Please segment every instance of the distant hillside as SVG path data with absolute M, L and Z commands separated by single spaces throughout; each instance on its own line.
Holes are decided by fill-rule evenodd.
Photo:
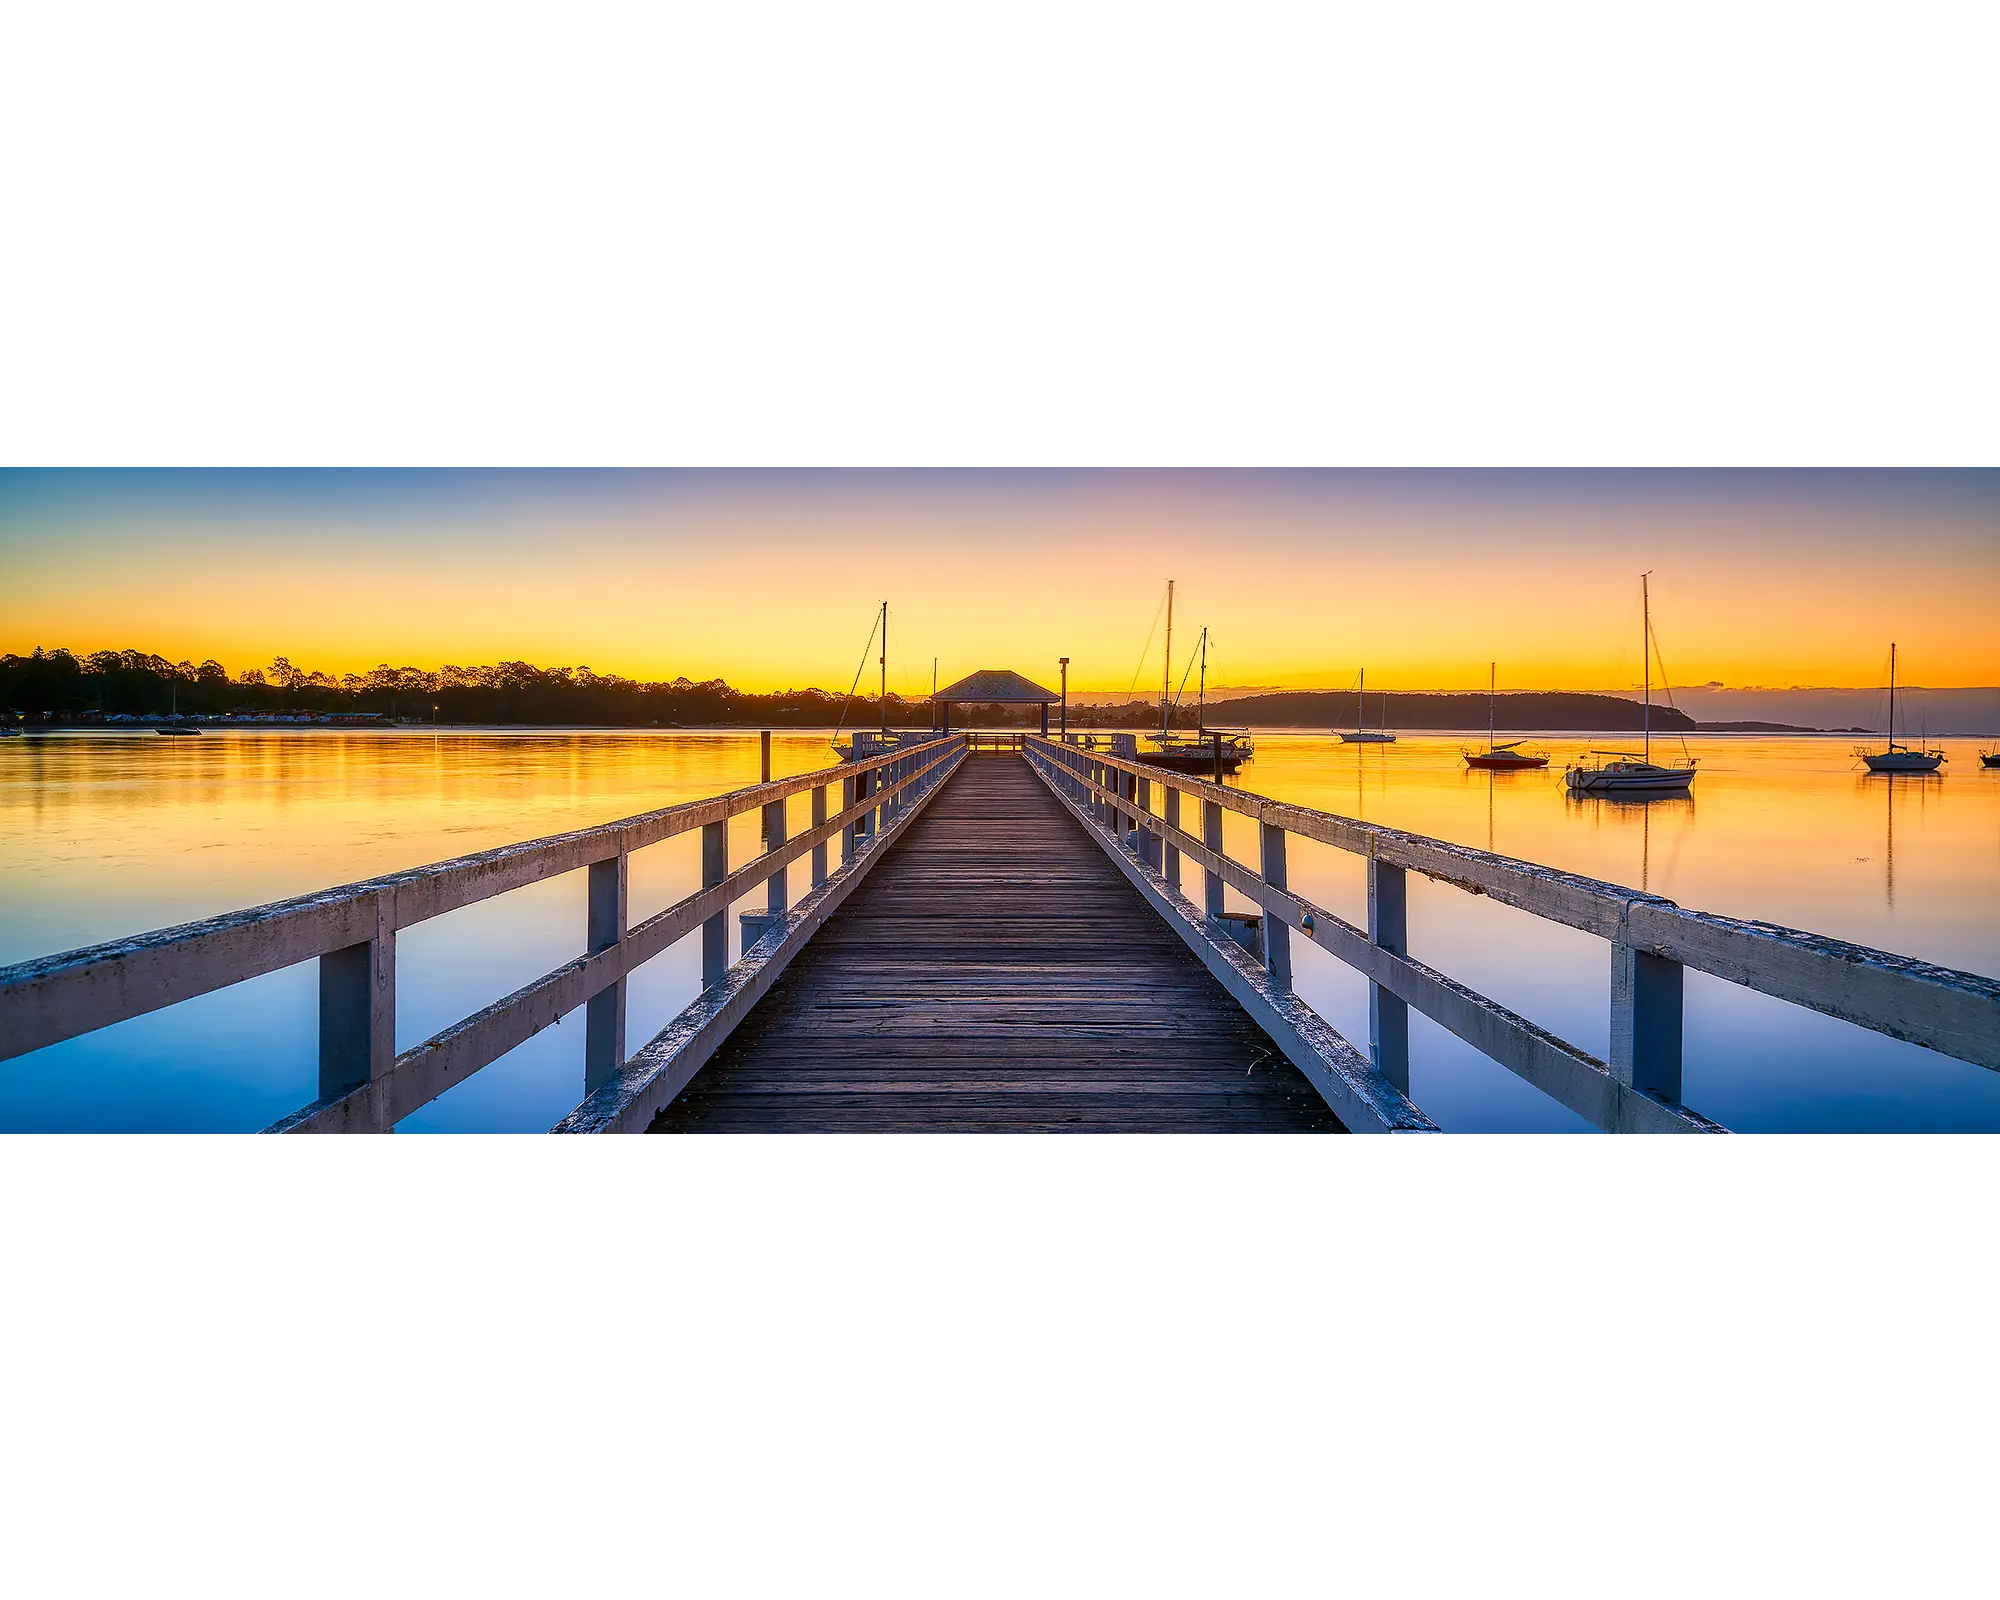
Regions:
M 1675 702 L 1708 727 L 1719 721 L 1772 721 L 1805 725 L 1829 730 L 1863 728 L 1880 732 L 1887 726 L 1886 688 L 1736 688 L 1675 685 Z M 1898 727 L 1913 736 L 2000 735 L 2000 688 L 1926 688 L 1920 684 L 1899 688 Z
M 1600 694 L 1543 692 L 1500 695 L 1494 703 L 1495 725 L 1508 731 L 1636 732 L 1644 727 L 1644 707 L 1640 701 Z M 1211 720 L 1256 726 L 1349 729 L 1356 727 L 1357 695 L 1353 690 L 1270 693 L 1210 702 Z M 1364 725 L 1411 731 L 1484 728 L 1488 720 L 1488 696 L 1480 694 L 1368 692 Z M 1652 707 L 1653 731 L 1698 731 L 1695 719 L 1658 703 Z

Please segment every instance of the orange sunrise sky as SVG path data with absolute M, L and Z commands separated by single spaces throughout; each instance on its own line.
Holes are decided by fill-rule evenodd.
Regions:
M 651 679 L 723 677 L 740 688 L 847 687 L 880 600 L 891 603 L 890 687 L 916 693 L 980 667 L 1005 665 L 1051 681 L 1064 653 L 1077 693 L 1157 690 L 1160 637 L 1141 660 L 1167 578 L 1176 580 L 1175 667 L 1208 626 L 1211 686 L 1341 687 L 1365 663 L 1371 688 L 1482 688 L 1490 659 L 1509 688 L 1622 689 L 1639 681 L 1638 573 L 1651 569 L 1655 629 L 1675 684 L 1869 685 L 1895 638 L 1910 683 L 1938 687 L 2000 683 L 1991 619 L 2000 603 L 2000 472 L 1176 472 L 0 472 L 0 554 L 8 577 L 0 650 L 132 648 L 244 670 L 278 656 L 327 671 L 519 659 Z

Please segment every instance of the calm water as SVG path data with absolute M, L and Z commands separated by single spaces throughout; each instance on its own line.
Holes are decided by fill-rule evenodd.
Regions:
M 61 734 L 0 743 L 0 964 L 640 811 L 756 781 L 756 735 L 634 732 L 244 732 L 177 741 L 129 734 Z M 2000 773 L 1981 770 L 1974 743 L 1949 743 L 1947 777 L 1889 780 L 1860 771 L 1846 739 L 1691 740 L 1702 765 L 1692 801 L 1571 801 L 1559 768 L 1582 741 L 1550 740 L 1551 772 L 1475 775 L 1458 761 L 1458 738 L 1410 737 L 1384 748 L 1271 732 L 1241 781 L 1256 791 L 1648 889 L 1692 907 L 1785 922 L 1984 973 L 2000 973 Z M 251 1129 L 314 1098 L 315 975 L 310 963 L 0 1065 L 0 1129 Z M 2000 1129 L 2000 1077 L 1690 973 L 1686 1097 L 1694 1107 L 1740 1130 Z M 1602 1056 L 1607 1051 L 1609 951 L 1602 941 L 1412 876 L 1411 947 L 1421 958 Z M 410 1045 L 582 951 L 584 880 L 580 872 L 405 930 L 399 937 L 398 1048 Z M 401 1124 L 404 1130 L 543 1130 L 581 1098 L 581 1014 L 537 1037 Z M 1449 1129 L 1561 1130 L 1583 1124 L 1431 1023 L 1412 1016 L 1413 1098 Z M 695 995 L 698 941 L 686 941 L 633 975 L 628 1023 L 635 1048 Z M 1321 952 L 1295 940 L 1298 987 L 1349 1038 L 1366 1041 L 1366 985 Z M 1365 920 L 1364 870 L 1341 852 L 1294 840 L 1293 883 L 1340 915 Z M 633 857 L 632 918 L 650 915 L 697 886 L 696 841 L 689 835 Z M 825 735 L 779 734 L 773 741 L 778 776 L 827 764 Z M 732 825 L 732 864 L 760 849 L 754 815 Z M 1255 860 L 1248 821 L 1228 818 L 1231 854 Z M 802 795 L 788 825 L 806 825 Z

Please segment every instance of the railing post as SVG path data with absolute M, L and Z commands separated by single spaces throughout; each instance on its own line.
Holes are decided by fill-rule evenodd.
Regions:
M 772 734 L 770 730 L 764 730 L 760 732 L 761 782 L 768 783 L 772 781 Z
M 1214 800 L 1203 801 L 1203 838 L 1206 848 L 1218 858 L 1223 855 L 1223 809 Z M 1218 870 L 1204 867 L 1204 911 L 1209 918 L 1220 918 L 1224 909 L 1224 879 Z
M 702 984 L 704 991 L 720 982 L 727 970 L 728 907 L 724 906 L 703 921 L 702 928 Z M 727 821 L 721 820 L 703 825 L 701 850 L 702 886 L 706 888 L 719 884 L 727 877 Z
M 1612 940 L 1612 987 L 1609 1067 L 1613 1076 L 1630 1087 L 1679 1104 L 1682 1099 L 1683 1013 L 1683 965 L 1670 959 L 1636 950 L 1624 937 L 1621 918 L 1621 932 Z
M 1409 1027 L 1407 1003 L 1371 979 L 1369 988 L 1370 1046 L 1373 1065 L 1398 1090 L 1409 1093 Z M 1368 857 L 1368 899 L 1370 943 L 1396 955 L 1407 956 L 1407 885 L 1405 868 Z
M 855 826 L 857 845 L 864 845 L 874 832 L 876 812 L 871 808 L 863 811 Z M 875 771 L 871 770 L 857 774 L 857 803 L 865 803 L 874 794 L 877 780 Z
M 1265 907 L 1262 918 L 1267 968 L 1274 982 L 1282 989 L 1289 990 L 1293 981 L 1289 942 L 1290 928 L 1277 914 Z M 1259 820 L 1261 875 L 1267 885 L 1281 890 L 1287 888 L 1286 836 L 1283 827 Z
M 761 809 L 766 852 L 774 852 L 783 846 L 787 839 L 786 801 L 778 800 L 767 804 Z M 781 865 L 767 880 L 767 912 L 782 918 L 788 909 L 788 868 Z
M 624 1062 L 627 982 L 622 975 L 609 987 L 592 996 L 586 1005 L 585 1078 L 586 1097 L 618 1073 Z M 624 939 L 627 923 L 629 874 L 627 851 L 621 846 L 615 857 L 592 863 L 588 870 L 587 952 L 593 954 L 614 947 Z
M 822 840 L 811 849 L 811 883 L 816 887 L 828 879 L 829 846 L 827 840 Z M 811 826 L 816 829 L 826 823 L 828 815 L 828 788 L 823 785 L 811 790 Z
M 842 862 L 844 866 L 854 859 L 858 850 L 858 822 L 851 821 L 842 826 Z M 856 781 L 854 777 L 848 776 L 841 779 L 841 807 L 843 814 L 851 810 L 857 799 Z
M 1136 852 L 1143 863 L 1156 869 L 1160 866 L 1160 840 L 1140 823 L 1135 821 L 1135 840 Z M 1151 814 L 1152 802 L 1152 780 L 1145 778 L 1135 778 L 1135 804 L 1142 817 Z
M 334 1099 L 387 1074 L 395 1060 L 395 930 L 388 896 L 376 896 L 376 926 L 373 938 L 322 955 L 319 960 L 319 1094 L 322 1099 Z
M 1163 874 L 1169 886 L 1178 892 L 1181 887 L 1181 851 L 1170 843 L 1163 847 Z M 1165 823 L 1172 828 L 1179 828 L 1181 791 L 1170 783 L 1164 783 L 1163 807 Z

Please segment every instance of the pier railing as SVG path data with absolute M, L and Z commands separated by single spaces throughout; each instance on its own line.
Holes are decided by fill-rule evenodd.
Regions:
M 319 1098 L 267 1131 L 383 1131 L 578 1007 L 586 1007 L 584 1102 L 559 1126 L 563 1131 L 642 1128 L 731 1029 L 964 756 L 963 738 L 943 734 L 875 757 L 577 830 L 0 969 L 0 1059 L 6 1059 L 305 961 L 319 962 Z M 404 1052 L 395 1051 L 396 931 L 577 869 L 588 869 L 586 953 Z M 699 929 L 702 942 L 702 994 L 629 1062 L 625 1054 L 625 979 L 633 970 Z M 636 925 L 627 927 L 628 861 L 635 850 L 700 829 L 702 888 Z M 727 961 L 728 910 L 761 882 L 767 884 L 766 926 L 733 967 Z M 760 810 L 768 849 L 733 871 L 728 864 L 727 821 Z M 810 827 L 788 838 L 784 801 L 802 792 L 812 795 Z M 796 907 L 789 906 L 788 867 L 809 855 L 812 889 Z M 830 871 L 829 845 L 842 838 L 841 865 Z M 840 808 L 829 815 L 829 791 L 837 787 Z
M 1052 738 L 1030 737 L 1026 752 L 1035 771 L 1095 833 L 1129 878 L 1316 1083 L 1350 1128 L 1415 1131 L 1435 1126 L 1409 1099 L 1408 1013 L 1412 1007 L 1600 1128 L 1609 1131 L 1726 1131 L 1682 1104 L 1683 972 L 1690 969 L 1991 1069 L 2000 1070 L 2000 984 L 1984 977 L 1777 925 L 1687 910 L 1661 896 L 1267 798 Z M 1409 951 L 1406 876 L 1410 871 L 1609 941 L 1610 1061 L 1599 1059 L 1426 965 Z M 1291 937 L 1296 932 L 1370 980 L 1370 1050 L 1363 1056 L 1292 993 Z M 1294 836 L 1334 847 L 1366 860 L 1368 926 L 1358 927 L 1291 890 L 1285 841 Z M 1250 817 L 1258 827 L 1259 859 L 1254 867 L 1224 853 L 1223 813 Z M 1225 885 L 1261 908 L 1254 922 L 1225 914 Z M 1200 905 L 1181 894 L 1184 859 L 1201 871 Z M 1181 825 L 1184 798 L 1200 806 L 1200 835 Z

